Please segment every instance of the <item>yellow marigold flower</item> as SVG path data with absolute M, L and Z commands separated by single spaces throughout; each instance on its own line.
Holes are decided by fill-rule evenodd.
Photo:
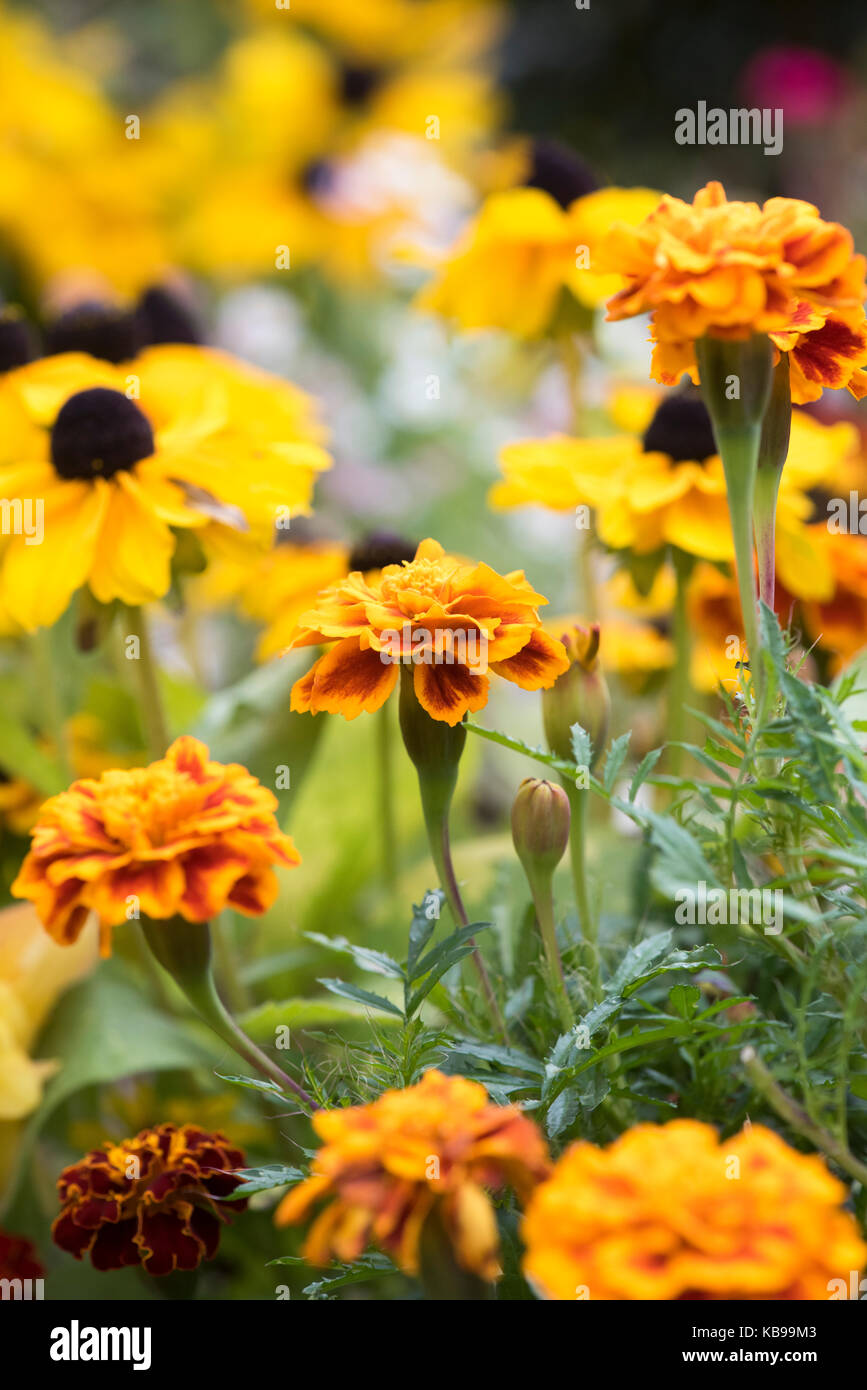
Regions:
M 419 1240 L 424 1222 L 437 1203 L 459 1264 L 488 1281 L 499 1276 L 498 1239 L 494 1212 L 486 1192 L 512 1187 L 523 1202 L 549 1170 L 547 1150 L 541 1133 L 516 1105 L 492 1105 L 482 1084 L 431 1070 L 414 1087 L 387 1091 L 372 1104 L 316 1112 L 312 1122 L 323 1143 L 308 1179 L 288 1193 L 276 1211 L 277 1225 L 298 1224 L 321 1199 L 329 1202 L 313 1223 L 304 1246 L 305 1258 L 317 1265 L 356 1259 L 370 1243 L 383 1248 L 409 1273 L 418 1272 Z
M 487 703 L 489 681 L 486 668 L 527 690 L 547 689 L 569 664 L 562 645 L 544 632 L 537 609 L 548 600 L 533 590 L 520 570 L 502 576 L 483 563 L 473 565 L 445 553 L 438 541 L 422 540 L 412 561 L 386 566 L 375 576 L 365 577 L 359 570 L 321 592 L 314 607 L 301 616 L 290 639 L 288 648 L 335 643 L 292 688 L 292 710 L 341 713 L 348 720 L 381 707 L 397 684 L 401 663 L 412 664 L 414 691 L 419 703 L 432 718 L 456 726 L 468 711 L 478 711 Z
M 13 895 L 32 900 L 44 927 L 61 945 L 76 941 L 90 910 L 100 918 L 102 954 L 111 954 L 111 929 L 127 919 L 128 899 L 134 895 L 145 918 L 161 920 L 178 915 L 191 922 L 206 922 L 228 905 L 251 917 L 269 909 L 279 891 L 273 865 L 294 866 L 301 862 L 291 838 L 281 832 L 274 815 L 278 800 L 241 765 L 213 762 L 205 745 L 185 735 L 174 742 L 164 757 L 145 768 L 108 771 L 98 780 L 84 779 L 44 803 L 32 835 L 32 846 L 12 887 Z
M 713 1127 L 692 1120 L 676 1120 L 662 1126 L 637 1125 L 603 1150 L 583 1141 L 571 1146 L 558 1162 L 550 1179 L 535 1190 L 524 1219 L 525 1273 L 545 1298 L 574 1301 L 577 1289 L 586 1288 L 591 1300 L 746 1299 L 827 1300 L 829 1280 L 864 1266 L 867 1250 L 854 1217 L 841 1208 L 848 1193 L 819 1156 L 797 1153 L 774 1132 L 757 1124 L 722 1142 Z
M 651 373 L 664 384 L 673 384 L 685 373 L 697 380 L 694 341 L 707 336 L 744 340 L 754 334 L 767 334 L 778 350 L 790 353 L 792 399 L 798 403 L 817 399 L 823 387 L 847 387 L 859 400 L 867 391 L 867 324 L 863 304 L 867 293 L 864 256 L 855 256 L 852 235 L 839 224 L 823 221 L 813 205 L 791 198 L 772 198 L 762 205 L 727 200 L 722 185 L 713 181 L 695 195 L 692 205 L 666 195 L 638 227 L 615 225 L 606 241 L 602 257 L 609 268 L 626 276 L 629 283 L 609 300 L 608 319 L 619 320 L 650 311 L 655 348 Z
M 278 509 L 307 508 L 315 474 L 330 463 L 320 444 L 311 441 L 307 398 L 285 384 L 214 352 L 190 346 L 152 347 L 124 368 L 77 353 L 41 359 L 6 374 L 0 382 L 0 498 L 42 502 L 44 532 L 38 545 L 24 533 L 9 536 L 0 554 L 0 600 L 12 619 L 28 630 L 54 623 L 78 588 L 86 582 L 97 600 L 139 604 L 166 594 L 176 542 L 173 528 L 232 527 L 269 539 Z
M 580 197 L 564 209 L 550 193 L 539 187 L 524 187 L 492 194 L 451 252 L 435 279 L 421 291 L 415 303 L 454 322 L 462 329 L 499 328 L 529 339 L 545 333 L 552 323 L 562 291 L 567 288 L 584 306 L 596 307 L 612 292 L 618 276 L 600 272 L 595 253 L 612 219 L 638 222 L 654 206 L 657 195 L 643 189 L 600 189 Z
M 63 950 L 46 934 L 34 909 L 27 903 L 0 910 L 0 1121 L 20 1120 L 38 1107 L 45 1079 L 57 1070 L 57 1063 L 51 1060 L 32 1060 L 30 1052 L 44 1022 L 62 993 L 91 970 L 97 961 L 96 931 L 86 930 L 71 949 Z
M 245 1166 L 245 1156 L 221 1133 L 208 1133 L 192 1125 L 175 1126 L 167 1122 L 116 1144 L 109 1143 L 63 1170 L 57 1184 L 62 1209 L 52 1226 L 53 1242 L 79 1260 L 89 1253 L 93 1268 L 104 1271 L 137 1265 L 154 1277 L 169 1274 L 177 1269 L 191 1270 L 217 1253 L 221 1225 L 230 1221 L 230 1210 L 243 1211 L 247 1201 L 241 1198 L 227 1207 L 223 1200 L 243 1182 L 234 1171 Z

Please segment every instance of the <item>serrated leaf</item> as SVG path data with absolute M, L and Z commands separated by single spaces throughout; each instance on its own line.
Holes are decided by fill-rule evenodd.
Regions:
M 612 742 L 608 750 L 604 767 L 603 782 L 606 792 L 610 793 L 612 791 L 626 756 L 631 736 L 631 729 Z
M 305 932 L 306 938 L 329 950 L 351 957 L 362 970 L 401 980 L 405 978 L 404 970 L 397 961 L 385 953 L 355 944 L 344 937 L 329 937 L 317 932 Z
M 296 1184 L 305 1178 L 305 1173 L 299 1168 L 282 1164 L 269 1164 L 264 1166 L 235 1170 L 243 1181 L 241 1186 L 222 1200 L 229 1202 L 242 1200 L 256 1193 Z
M 318 982 L 331 993 L 381 1011 L 391 1014 L 403 1020 L 404 1015 L 401 1009 L 389 1000 L 381 996 L 363 989 L 356 985 L 337 979 L 329 979 L 321 978 Z

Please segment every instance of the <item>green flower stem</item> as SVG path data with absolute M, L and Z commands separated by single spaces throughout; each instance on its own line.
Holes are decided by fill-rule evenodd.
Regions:
M 741 1054 L 741 1060 L 749 1078 L 758 1093 L 763 1097 L 778 1116 L 852 1177 L 867 1188 L 867 1166 L 858 1160 L 843 1142 L 811 1118 L 773 1078 L 752 1047 L 746 1047 Z
M 145 937 L 154 956 L 174 979 L 195 1010 L 214 1032 L 246 1062 L 284 1091 L 289 1091 L 311 1111 L 319 1108 L 311 1096 L 251 1041 L 227 1011 L 216 990 L 211 965 L 211 936 L 209 923 L 188 922 L 176 917 L 165 921 L 143 920 L 142 925 Z
M 551 982 L 563 1032 L 569 1032 L 574 1026 L 575 1020 L 564 977 L 562 962 L 557 942 L 553 898 L 552 876 L 548 876 L 546 884 L 532 882 L 532 889 L 536 913 L 548 965 Z
M 696 342 L 696 356 L 700 373 L 702 394 L 711 417 L 715 438 L 724 469 L 742 615 L 757 706 L 761 704 L 761 693 L 764 685 L 757 616 L 757 600 L 753 556 L 753 505 L 763 422 L 771 391 L 773 351 L 769 338 L 758 334 L 743 342 L 706 337 Z
M 590 980 L 593 1002 L 599 1002 L 603 995 L 597 924 L 590 905 L 586 863 L 586 832 L 589 789 L 582 790 L 571 784 L 564 776 L 562 782 L 570 801 L 570 858 L 576 905 L 578 911 L 584 948 L 585 966 Z
M 774 609 L 775 571 L 775 533 L 777 500 L 782 473 L 788 452 L 791 426 L 791 402 L 789 357 L 783 352 L 773 374 L 770 396 L 764 419 L 760 444 L 754 498 L 754 523 L 759 575 L 759 597 L 770 609 Z
M 449 831 L 449 812 L 457 781 L 460 758 L 466 741 L 466 729 L 463 723 L 453 726 L 431 718 L 419 703 L 414 693 L 413 668 L 405 665 L 401 669 L 399 711 L 401 732 L 407 752 L 417 771 L 423 813 L 432 857 L 443 890 L 457 925 L 468 926 L 468 919 L 457 882 L 451 855 Z M 470 938 L 471 956 L 492 1016 L 502 1037 L 507 1040 L 507 1031 L 484 960 L 474 938 Z
M 676 581 L 674 619 L 675 661 L 669 686 L 669 698 L 668 719 L 670 743 L 674 745 L 683 742 L 686 722 L 686 702 L 689 695 L 690 681 L 691 636 L 687 608 L 688 583 L 693 563 L 692 558 L 682 551 L 674 549 L 672 555 Z M 683 748 L 670 746 L 668 752 L 669 770 L 674 777 L 680 774 L 683 762 Z
M 381 843 L 381 863 L 384 885 L 393 898 L 397 887 L 397 858 L 396 851 L 397 835 L 394 792 L 393 732 L 391 722 L 390 701 L 387 700 L 375 716 L 378 790 L 378 814 Z
M 75 774 L 63 710 L 59 696 L 56 668 L 52 647 L 51 630 L 47 628 L 38 628 L 28 639 L 36 682 L 38 699 L 41 703 L 44 729 L 53 744 L 57 760 L 66 778 L 70 783 L 74 780 Z
M 132 666 L 138 704 L 147 741 L 148 751 L 153 759 L 163 758 L 170 741 L 170 737 L 159 688 L 156 668 L 146 615 L 144 609 L 121 605 L 121 612 L 128 631 L 125 635 L 137 635 L 139 642 L 139 655 L 137 659 L 128 658 L 128 664 Z

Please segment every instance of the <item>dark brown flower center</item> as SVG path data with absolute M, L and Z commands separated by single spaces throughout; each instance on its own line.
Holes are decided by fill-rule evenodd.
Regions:
M 352 107 L 362 106 L 382 83 L 384 75 L 380 68 L 370 65 L 344 64 L 340 74 L 340 94 L 345 105 Z
M 353 547 L 349 557 L 349 572 L 359 571 L 364 572 L 381 569 L 388 565 L 412 561 L 417 549 L 417 544 L 393 533 L 383 531 L 369 533 L 359 539 Z
M 26 318 L 14 309 L 0 311 L 0 374 L 26 364 L 38 357 L 38 348 L 35 333 Z
M 182 300 L 180 296 L 160 285 L 150 287 L 143 292 L 136 309 L 136 317 L 141 345 L 174 344 L 201 344 L 205 341 L 204 333 L 193 309 Z
M 65 402 L 58 414 L 51 432 L 51 458 L 57 473 L 64 479 L 109 478 L 121 470 L 128 469 L 154 452 L 154 438 L 150 424 L 136 403 L 119 391 L 96 387 L 76 393 Z
M 45 330 L 46 355 L 55 355 L 67 352 L 83 352 L 116 365 L 130 360 L 135 356 L 141 345 L 135 314 L 111 305 L 95 301 L 81 303 L 59 315 Z
M 675 462 L 690 460 L 700 462 L 718 453 L 708 412 L 700 396 L 688 394 L 675 394 L 665 399 L 657 410 L 643 438 L 643 452 L 659 452 L 667 455 Z
M 592 171 L 572 150 L 556 141 L 538 139 L 533 142 L 531 153 L 531 169 L 524 183 L 528 187 L 540 189 L 548 193 L 565 209 L 578 198 L 595 191 L 600 185 Z

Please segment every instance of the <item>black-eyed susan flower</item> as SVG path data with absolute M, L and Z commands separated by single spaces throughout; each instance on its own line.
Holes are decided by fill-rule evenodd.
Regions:
M 697 377 L 693 343 L 707 336 L 735 340 L 762 333 L 791 358 L 793 401 L 816 400 L 823 386 L 846 386 L 859 398 L 867 392 L 867 324 L 863 310 L 865 259 L 854 254 L 852 235 L 841 225 L 824 221 L 815 206 L 792 198 L 771 198 L 761 208 L 755 203 L 728 201 L 722 186 L 714 181 L 698 192 L 691 205 L 666 195 L 640 225 L 612 227 L 605 249 L 605 262 L 628 278 L 628 284 L 609 301 L 608 318 L 618 320 L 650 310 L 656 345 L 652 369 L 656 379 L 671 385 L 685 372 Z
M 523 1202 L 549 1170 L 547 1148 L 539 1129 L 515 1106 L 492 1105 L 483 1086 L 461 1077 L 448 1077 L 433 1068 L 415 1086 L 387 1091 L 372 1104 L 319 1112 L 312 1121 L 322 1142 L 309 1178 L 284 1197 L 275 1215 L 278 1226 L 299 1223 L 321 1202 L 327 1203 L 310 1228 L 304 1247 L 305 1258 L 320 1266 L 334 1259 L 352 1261 L 372 1244 L 388 1252 L 408 1274 L 418 1272 L 420 1239 L 425 1222 L 435 1209 L 442 1220 L 458 1264 L 486 1280 L 499 1275 L 499 1239 L 490 1193 L 512 1188 Z
M 822 1157 L 798 1153 L 771 1130 L 757 1124 L 724 1141 L 709 1124 L 677 1119 L 665 1125 L 637 1125 L 604 1149 L 582 1142 L 573 1145 L 556 1164 L 550 1179 L 536 1189 L 523 1219 L 524 1271 L 543 1298 L 569 1300 L 581 1296 L 596 1300 L 673 1300 L 678 1299 L 827 1300 L 830 1278 L 863 1268 L 867 1251 L 854 1216 L 842 1208 L 847 1190 L 828 1170 Z
M 44 803 L 32 835 L 32 846 L 11 889 L 16 896 L 31 899 L 46 930 L 62 945 L 76 941 L 91 910 L 99 917 L 102 954 L 110 954 L 112 928 L 126 920 L 132 894 L 144 918 L 161 921 L 179 916 L 189 922 L 206 922 L 227 905 L 248 916 L 260 915 L 272 905 L 279 889 L 273 866 L 293 867 L 301 861 L 290 837 L 281 832 L 274 815 L 278 800 L 242 766 L 213 761 L 203 743 L 185 735 L 174 742 L 164 757 L 146 767 L 105 772 L 99 780 L 83 779 Z
M 416 301 L 418 306 L 456 323 L 462 329 L 501 328 L 521 337 L 533 338 L 545 333 L 552 325 L 563 290 L 568 290 L 582 305 L 593 309 L 614 292 L 616 279 L 597 262 L 597 247 L 613 219 L 637 224 L 657 202 L 657 195 L 644 189 L 601 188 L 577 198 L 564 208 L 554 195 L 539 186 L 510 189 L 491 194 Z
M 277 513 L 307 509 L 315 475 L 330 462 L 323 448 L 311 438 L 308 399 L 288 385 L 208 350 L 182 345 L 150 348 L 124 368 L 77 353 L 44 358 L 7 374 L 0 383 L 0 497 L 31 500 L 42 508 L 43 533 L 37 545 L 27 534 L 9 535 L 0 553 L 0 601 L 12 620 L 29 630 L 55 622 L 75 591 L 86 583 L 97 600 L 141 604 L 168 591 L 176 528 L 237 529 L 263 544 L 269 543 Z
M 162 1276 L 178 1270 L 192 1270 L 216 1254 L 222 1225 L 229 1221 L 229 1210 L 223 1202 L 242 1182 L 236 1171 L 245 1165 L 245 1157 L 222 1133 L 208 1133 L 190 1124 L 179 1127 L 167 1123 L 140 1132 L 136 1137 L 92 1151 L 62 1172 L 57 1184 L 62 1209 L 52 1225 L 52 1238 L 59 1247 L 81 1261 L 88 1254 L 95 1269 L 105 1271 L 139 1265 L 149 1275 Z M 245 1209 L 246 1199 L 239 1199 L 230 1205 L 236 1212 Z
M 299 711 L 340 713 L 348 720 L 380 708 L 395 688 L 402 665 L 411 669 L 416 700 L 430 718 L 453 726 L 486 704 L 489 686 L 488 669 L 527 690 L 548 688 L 569 663 L 561 644 L 544 632 L 537 609 L 548 600 L 533 590 L 520 570 L 502 577 L 484 563 L 473 565 L 446 553 L 436 540 L 422 540 L 411 562 L 384 567 L 374 579 L 357 572 L 324 590 L 297 624 L 288 647 L 334 644 L 292 688 L 292 708 Z

